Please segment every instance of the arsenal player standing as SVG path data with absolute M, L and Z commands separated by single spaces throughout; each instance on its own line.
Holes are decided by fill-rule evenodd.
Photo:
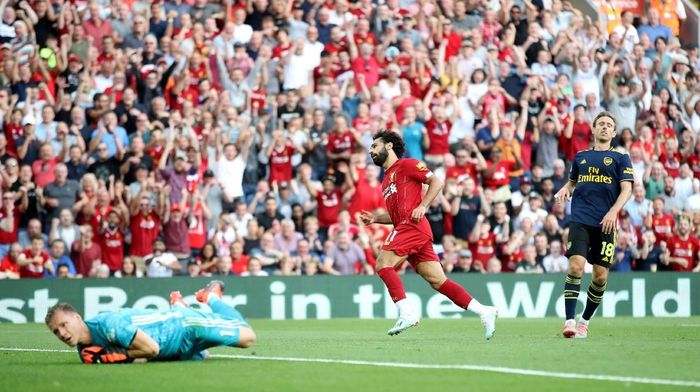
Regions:
M 400 159 L 405 150 L 404 142 L 397 133 L 383 129 L 373 136 L 370 154 L 374 163 L 384 168 L 385 174 L 382 185 L 382 193 L 387 205 L 388 213 L 378 215 L 362 210 L 361 219 L 366 226 L 373 223 L 389 224 L 395 227 L 386 239 L 377 260 L 376 267 L 377 274 L 384 282 L 399 311 L 399 318 L 394 327 L 388 331 L 388 335 L 395 335 L 419 323 L 419 318 L 412 309 L 406 297 L 402 282 L 396 271 L 405 260 L 435 289 L 450 299 L 458 306 L 478 314 L 486 330 L 485 337 L 489 340 L 494 334 L 497 311 L 495 307 L 482 305 L 475 299 L 459 284 L 446 278 L 438 258 L 432 247 L 432 233 L 425 212 L 433 200 L 441 191 L 443 184 L 422 162 L 410 158 Z M 423 184 L 429 185 L 426 194 L 422 196 Z

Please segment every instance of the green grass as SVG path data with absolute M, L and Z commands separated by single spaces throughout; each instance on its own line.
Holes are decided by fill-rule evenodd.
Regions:
M 588 340 L 567 340 L 560 337 L 560 319 L 514 320 L 499 320 L 497 336 L 490 342 L 483 340 L 483 332 L 476 318 L 457 320 L 423 320 L 422 324 L 396 337 L 384 335 L 394 320 L 271 321 L 252 320 L 259 339 L 254 348 L 246 350 L 223 348 L 212 350 L 212 354 L 239 354 L 250 356 L 317 358 L 427 364 L 496 366 L 557 372 L 699 381 L 698 362 L 700 358 L 700 317 L 684 319 L 622 318 L 593 320 Z M 252 391 L 506 391 L 647 391 L 696 390 L 700 388 L 627 383 L 616 381 L 583 380 L 521 375 L 458 369 L 413 369 L 341 364 L 216 358 L 201 362 L 156 363 L 136 365 L 81 365 L 76 353 L 15 352 L 0 351 L 0 391 L 97 391 L 108 390 L 131 391 L 233 391 L 237 390 Z M 18 325 L 0 324 L 0 347 L 66 349 L 42 324 Z

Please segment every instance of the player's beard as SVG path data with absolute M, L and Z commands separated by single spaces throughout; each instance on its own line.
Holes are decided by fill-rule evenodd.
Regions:
M 384 149 L 376 154 L 376 155 L 372 156 L 372 159 L 375 165 L 379 166 L 383 166 L 388 157 L 388 152 L 385 147 Z

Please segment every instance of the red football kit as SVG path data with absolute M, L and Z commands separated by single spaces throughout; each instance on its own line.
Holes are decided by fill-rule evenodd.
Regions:
M 415 268 L 419 262 L 434 261 L 436 262 L 440 260 L 435 253 L 432 245 L 433 235 L 428 221 L 425 215 L 418 224 L 411 219 L 412 212 L 422 202 L 422 187 L 424 182 L 433 176 L 432 172 L 422 163 L 417 160 L 409 158 L 400 159 L 386 170 L 382 185 L 382 192 L 394 229 L 385 240 L 382 249 L 392 251 L 400 256 L 408 255 L 408 261 Z
M 680 272 L 692 272 L 695 265 L 696 256 L 700 249 L 700 245 L 697 240 L 692 236 L 688 236 L 688 238 L 684 240 L 679 237 L 681 236 L 674 236 L 668 239 L 668 247 L 671 257 L 681 258 L 685 259 L 688 263 L 686 267 L 684 267 L 676 263 L 670 263 L 669 266 L 672 270 Z

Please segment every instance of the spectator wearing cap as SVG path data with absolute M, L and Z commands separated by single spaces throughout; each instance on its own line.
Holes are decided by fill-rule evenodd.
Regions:
M 614 86 L 613 74 L 611 69 L 612 61 L 617 56 L 613 55 L 604 80 L 605 94 L 605 101 L 609 111 L 615 116 L 618 133 L 625 128 L 636 129 L 636 123 L 638 112 L 637 103 L 647 92 L 647 83 L 635 84 L 631 87 L 628 80 L 621 79 L 617 82 L 617 86 Z
M 303 2 L 297 1 L 293 1 L 292 8 L 289 16 L 287 20 L 289 31 L 290 38 L 293 40 L 305 37 L 309 28 L 309 24 L 304 20 L 304 6 Z
M 173 253 L 179 259 L 184 259 L 190 256 L 191 249 L 188 237 L 189 225 L 193 218 L 193 210 L 184 206 L 186 202 L 184 199 L 176 204 L 171 204 L 162 217 L 163 227 L 163 233 L 164 242 L 168 251 Z
M 468 249 L 463 249 L 459 251 L 457 262 L 451 272 L 454 273 L 477 273 L 482 272 L 481 267 L 482 263 L 474 263 L 472 252 Z
M 533 190 L 533 183 L 532 176 L 527 172 L 520 180 L 518 189 L 512 192 L 511 197 L 511 205 L 515 213 L 519 213 L 530 192 Z

